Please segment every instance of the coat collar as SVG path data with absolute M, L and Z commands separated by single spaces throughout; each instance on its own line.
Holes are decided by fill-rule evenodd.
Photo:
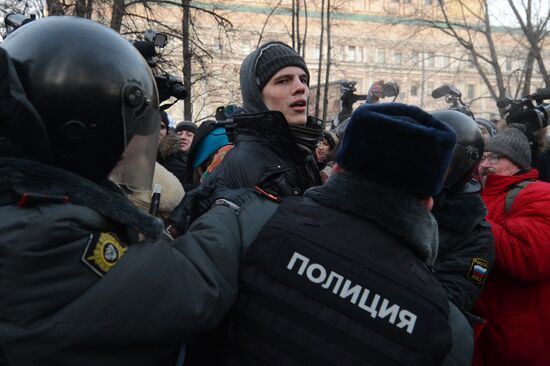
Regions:
M 482 196 L 488 196 L 501 194 L 508 191 L 510 187 L 525 180 L 532 179 L 538 180 L 539 176 L 537 169 L 532 169 L 529 171 L 524 173 L 511 176 L 507 176 L 492 174 L 488 175 L 486 179 L 485 185 L 482 191 Z
M 369 182 L 362 178 L 349 173 L 340 173 L 333 176 L 322 186 L 311 188 L 307 190 L 304 196 L 310 198 L 323 205 L 365 218 L 375 223 L 404 240 L 409 247 L 414 251 L 419 258 L 429 265 L 433 264 L 437 255 L 438 245 L 438 233 L 437 224 L 434 218 L 418 199 L 398 191 Z
M 101 215 L 125 226 L 134 229 L 149 238 L 157 238 L 165 231 L 161 221 L 134 207 L 124 195 L 112 182 L 103 186 L 92 182 L 84 178 L 54 166 L 46 165 L 31 160 L 8 158 L 0 158 L 0 185 L 10 186 L 16 196 L 20 196 L 24 193 L 32 193 L 37 197 L 67 197 L 70 203 L 87 207 L 92 209 Z

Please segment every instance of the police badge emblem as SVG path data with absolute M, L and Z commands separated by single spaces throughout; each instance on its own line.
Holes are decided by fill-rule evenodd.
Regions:
M 82 261 L 96 273 L 100 276 L 102 276 L 115 266 L 125 253 L 128 247 L 120 242 L 117 236 L 113 233 L 104 232 L 91 234 L 82 258 Z
M 469 271 L 467 275 L 468 279 L 474 283 L 481 284 L 485 282 L 486 280 L 489 264 L 487 260 L 480 258 L 473 258 L 471 264 Z

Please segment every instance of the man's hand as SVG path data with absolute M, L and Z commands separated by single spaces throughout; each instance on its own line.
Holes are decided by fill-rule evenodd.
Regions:
M 214 197 L 212 197 L 212 188 L 202 185 L 187 193 L 184 198 L 176 208 L 172 212 L 167 221 L 168 225 L 167 230 L 174 238 L 184 234 L 192 222 L 205 212 L 206 212 L 213 202 Z
M 383 98 L 383 92 L 382 94 L 384 84 L 384 80 L 378 80 L 373 83 L 370 87 L 367 96 L 367 102 L 370 103 L 377 103 L 382 96 Z

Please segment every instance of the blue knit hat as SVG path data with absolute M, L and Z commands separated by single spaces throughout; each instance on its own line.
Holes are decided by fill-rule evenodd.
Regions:
M 441 191 L 446 173 L 456 141 L 456 135 L 450 127 L 419 108 L 398 103 L 373 104 L 364 104 L 353 113 L 337 156 L 337 163 L 347 171 L 363 177 L 370 181 L 391 187 L 423 198 L 433 196 Z
M 194 155 L 194 158 L 192 164 L 194 170 L 210 157 L 209 156 L 215 152 L 220 148 L 230 143 L 227 136 L 226 129 L 222 127 L 216 128 L 201 140 Z

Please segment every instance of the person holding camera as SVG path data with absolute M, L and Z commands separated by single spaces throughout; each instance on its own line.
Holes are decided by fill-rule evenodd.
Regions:
M 531 168 L 531 151 L 528 139 L 523 132 L 514 128 L 507 128 L 488 140 L 479 170 L 483 185 L 482 196 L 488 210 L 487 220 L 495 238 L 496 259 L 494 269 L 475 307 L 475 312 L 487 320 L 487 325 L 477 339 L 474 366 L 493 365 L 524 365 L 541 366 L 550 364 L 550 335 L 547 330 L 550 326 L 550 237 L 550 183 L 538 181 L 538 171 Z
M 134 207 L 119 187 L 132 191 L 150 191 L 160 128 L 159 101 L 154 79 L 147 64 L 130 43 L 109 28 L 86 19 L 69 17 L 48 17 L 25 25 L 12 33 L 0 46 L 0 340 L 0 365 L 175 365 L 181 346 L 193 336 L 216 326 L 235 299 L 240 251 L 237 217 L 233 208 L 222 206 L 213 208 L 208 214 L 209 222 L 195 224 L 200 236 L 192 228 L 186 236 L 174 241 L 166 234 L 160 220 Z M 210 235 L 212 229 L 224 231 L 223 238 Z M 139 243 L 139 236 L 147 238 Z

